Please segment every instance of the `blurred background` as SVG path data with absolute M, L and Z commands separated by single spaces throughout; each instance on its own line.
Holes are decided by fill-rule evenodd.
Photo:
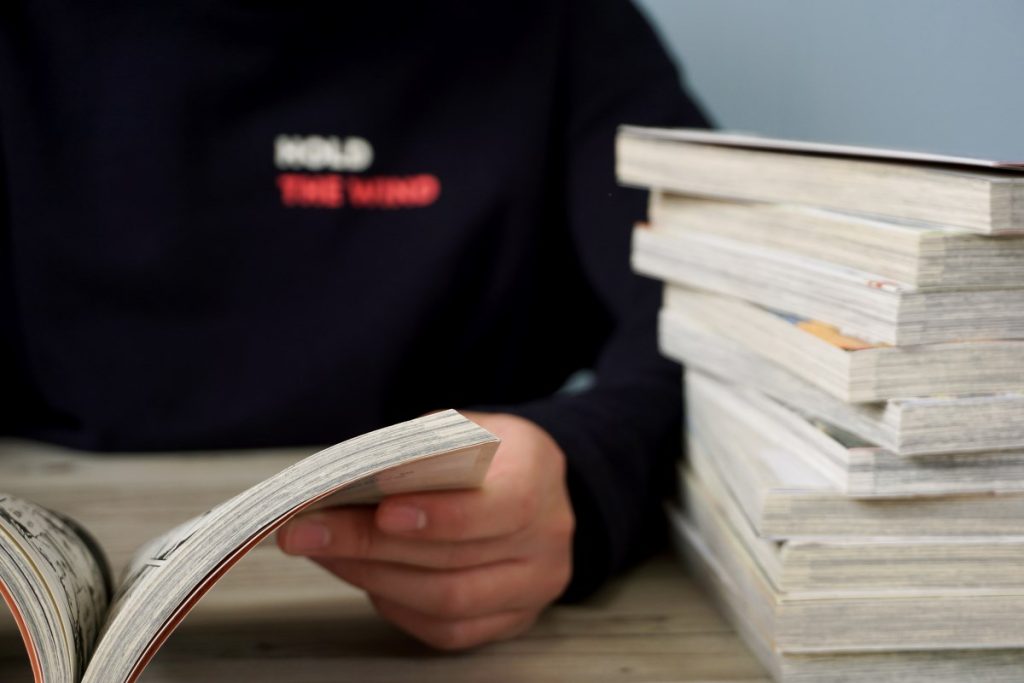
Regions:
M 861 0 L 857 2 L 822 2 L 816 0 L 636 0 L 655 25 L 673 54 L 684 64 L 687 81 L 721 127 L 776 136 L 840 143 L 892 147 L 1006 160 L 1024 161 L 1024 3 L 1020 0 Z

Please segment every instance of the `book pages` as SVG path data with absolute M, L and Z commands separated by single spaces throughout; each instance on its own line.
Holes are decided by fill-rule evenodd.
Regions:
M 964 454 L 951 453 L 905 457 L 869 443 L 827 422 L 807 418 L 750 388 L 722 383 L 698 371 L 691 371 L 687 376 L 687 403 L 698 410 L 710 429 L 727 430 L 736 442 L 743 436 L 751 443 L 773 444 L 825 475 L 848 497 L 864 499 L 1007 492 L 1024 492 L 1024 450 L 983 452 Z
M 996 394 L 958 397 L 950 396 L 892 399 L 884 402 L 851 404 L 753 351 L 739 340 L 718 333 L 702 323 L 699 315 L 689 316 L 673 310 L 662 310 L 659 321 L 659 347 L 665 355 L 695 369 L 734 384 L 750 387 L 786 405 L 805 416 L 835 425 L 901 456 L 1024 449 L 1024 394 Z
M 776 138 L 740 132 L 720 131 L 692 128 L 667 128 L 624 125 L 619 128 L 622 133 L 655 139 L 785 152 L 818 154 L 892 161 L 999 169 L 1024 170 L 1024 160 L 992 159 L 939 154 L 917 151 Z
M 810 257 L 704 233 L 692 232 L 669 232 L 654 226 L 634 229 L 633 266 L 637 272 L 685 286 L 699 288 L 835 326 L 843 334 L 871 343 L 908 346 L 962 341 L 1024 338 L 1024 311 L 1015 305 L 1024 297 L 1024 289 L 963 289 L 948 291 L 923 291 L 873 272 L 861 271 Z
M 799 653 L 783 652 L 775 647 L 775 629 L 769 592 L 763 581 L 752 581 L 747 578 L 732 576 L 712 554 L 696 530 L 677 509 L 670 512 L 673 542 L 680 554 L 686 557 L 696 578 L 704 584 L 744 640 L 776 681 L 788 683 L 878 683 L 882 681 L 918 681 L 930 683 L 962 683 L 969 681 L 992 683 L 1018 683 L 1024 662 L 1024 650 L 992 648 L 968 650 L 880 650 L 844 653 L 840 652 Z
M 1024 212 L 1019 208 L 1024 194 L 1024 173 L 979 169 L 962 166 L 904 163 L 874 159 L 793 154 L 678 141 L 655 130 L 621 129 L 616 141 L 616 174 L 624 185 L 659 188 L 692 195 L 797 204 L 954 226 L 984 234 L 1002 234 L 1024 232 Z
M 870 345 L 866 347 L 848 348 L 814 330 L 803 318 L 763 308 L 742 300 L 674 286 L 666 287 L 662 320 L 684 327 L 698 326 L 707 329 L 716 336 L 728 339 L 746 350 L 778 365 L 846 402 L 859 403 L 922 396 L 970 396 L 1024 391 L 1024 340 L 1001 340 L 904 346 Z
M 37 680 L 60 683 L 77 683 L 85 669 L 104 618 L 109 597 L 102 558 L 96 556 L 77 527 L 57 514 L 29 502 L 0 494 L 0 580 L 4 587 L 4 597 L 18 618 Z
M 669 235 L 706 234 L 796 254 L 866 272 L 876 273 L 881 280 L 904 282 L 920 291 L 1016 288 L 1024 287 L 1024 239 L 995 239 L 950 227 L 899 219 L 881 220 L 871 217 L 810 207 L 754 202 L 713 200 L 655 191 L 651 195 L 648 219 L 653 229 Z
M 670 511 L 677 544 L 719 600 L 736 628 L 779 683 L 910 681 L 934 683 L 1024 680 L 1024 585 L 1020 573 L 1024 544 L 1024 164 L 768 139 L 717 132 L 623 126 L 616 139 L 619 182 L 651 189 L 648 222 L 633 230 L 632 269 L 666 283 L 658 337 L 662 353 L 685 364 L 687 462 L 678 475 L 687 514 Z
M 478 485 L 497 446 L 497 438 L 454 411 L 444 411 L 362 435 L 312 455 L 142 547 L 131 564 L 116 597 L 94 655 L 82 680 L 86 683 L 134 682 L 161 644 L 201 596 L 245 553 L 299 512 L 321 503 L 352 485 L 400 467 L 374 484 L 362 484 L 357 499 L 366 500 L 367 489 L 396 492 L 404 490 L 403 482 L 433 481 L 434 487 L 458 488 Z M 442 478 L 430 473 L 436 466 L 448 473 Z

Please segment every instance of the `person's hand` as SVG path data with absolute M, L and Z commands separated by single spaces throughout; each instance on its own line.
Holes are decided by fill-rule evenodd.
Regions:
M 464 413 L 502 439 L 481 490 L 394 495 L 381 502 L 376 508 L 356 507 L 315 511 L 295 519 L 278 533 L 278 544 L 287 553 L 308 556 L 341 578 L 365 590 L 380 615 L 427 644 L 443 649 L 461 649 L 517 635 L 531 626 L 542 610 L 562 593 L 570 578 L 574 519 L 565 482 L 565 454 L 548 433 L 531 421 L 507 413 Z

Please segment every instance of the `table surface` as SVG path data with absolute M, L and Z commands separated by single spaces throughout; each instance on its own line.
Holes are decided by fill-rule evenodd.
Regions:
M 363 595 L 302 558 L 290 558 L 266 542 L 239 562 L 180 625 L 144 673 L 140 681 L 158 683 L 240 680 L 252 682 L 400 681 L 433 682 L 635 682 L 705 681 L 767 683 L 767 676 L 680 565 L 669 556 L 656 558 L 616 582 L 584 604 L 552 607 L 523 637 L 455 655 L 432 652 L 376 617 Z M 33 443 L 0 440 L 0 490 L 67 513 L 85 525 L 107 551 L 114 567 L 120 568 L 143 541 L 203 511 L 316 449 L 176 454 L 112 455 L 83 454 Z M 25 654 L 11 617 L 0 618 L 0 681 L 31 680 Z

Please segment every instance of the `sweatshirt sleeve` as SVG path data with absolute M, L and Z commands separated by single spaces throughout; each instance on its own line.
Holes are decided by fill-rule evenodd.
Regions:
M 627 0 L 582 0 L 568 5 L 564 66 L 567 223 L 590 287 L 614 323 L 594 369 L 595 382 L 587 389 L 577 394 L 560 394 L 510 409 L 549 431 L 567 455 L 569 489 L 577 520 L 573 578 L 563 600 L 583 599 L 610 577 L 650 551 L 663 535 L 661 504 L 675 482 L 674 463 L 680 452 L 682 400 L 680 367 L 660 357 L 656 342 L 656 319 L 660 298 L 659 284 L 631 273 L 629 262 L 631 228 L 645 213 L 646 193 L 617 186 L 614 175 L 614 136 L 618 124 L 705 127 L 708 119 L 684 92 L 677 73 L 649 25 Z

